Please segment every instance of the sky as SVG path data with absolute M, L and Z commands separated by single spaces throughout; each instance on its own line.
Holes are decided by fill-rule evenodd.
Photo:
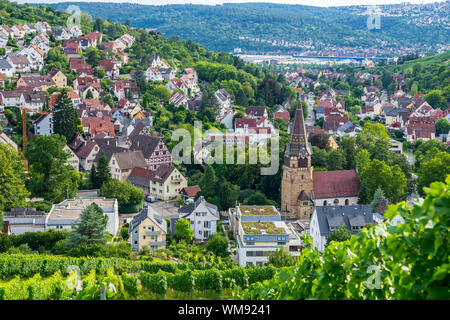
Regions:
M 396 4 L 406 2 L 418 4 L 437 2 L 442 2 L 446 0 L 408 0 L 410 1 L 402 0 L 353 0 L 143 0 L 139 1 L 135 0 L 84 0 L 72 0 L 71 2 L 114 2 L 119 3 L 124 2 L 140 4 L 154 5 L 177 4 L 185 4 L 189 3 L 194 4 L 207 4 L 212 5 L 226 3 L 255 2 L 266 2 L 290 4 L 298 4 L 316 6 L 324 7 L 333 6 L 365 5 Z M 64 0 L 11 0 L 20 3 L 52 3 L 69 2 Z

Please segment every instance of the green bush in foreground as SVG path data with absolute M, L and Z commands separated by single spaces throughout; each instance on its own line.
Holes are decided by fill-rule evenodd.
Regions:
M 311 247 L 311 237 L 304 238 L 307 248 L 303 250 L 298 267 L 284 269 L 271 279 L 251 285 L 248 289 L 242 289 L 235 295 L 235 299 L 273 299 L 277 300 L 292 299 L 450 299 L 448 285 L 450 267 L 448 253 L 449 240 L 448 235 L 450 211 L 450 176 L 447 176 L 446 183 L 434 182 L 425 191 L 427 195 L 422 205 L 415 204 L 412 209 L 404 202 L 390 206 L 384 216 L 390 220 L 399 213 L 406 221 L 395 226 L 384 223 L 378 224 L 362 231 L 343 242 L 331 242 L 322 255 Z

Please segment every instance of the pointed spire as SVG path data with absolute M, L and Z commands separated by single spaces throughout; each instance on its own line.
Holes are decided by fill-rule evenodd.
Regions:
M 306 131 L 303 114 L 302 108 L 300 104 L 299 104 L 296 110 L 293 124 L 291 133 L 290 142 L 295 143 L 299 143 L 297 142 L 303 143 L 307 142 L 307 136 Z

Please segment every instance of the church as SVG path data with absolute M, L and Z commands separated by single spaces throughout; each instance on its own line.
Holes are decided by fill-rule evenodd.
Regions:
M 357 204 L 360 187 L 359 179 L 356 170 L 348 170 L 326 171 L 314 172 L 311 164 L 312 148 L 308 141 L 307 132 L 305 126 L 303 112 L 300 105 L 296 111 L 291 131 L 290 141 L 286 143 L 285 150 L 282 180 L 281 201 L 281 211 L 287 213 L 290 219 L 310 220 L 315 206 L 340 205 L 348 205 Z

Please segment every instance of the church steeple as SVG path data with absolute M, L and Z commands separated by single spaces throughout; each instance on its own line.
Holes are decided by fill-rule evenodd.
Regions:
M 286 145 L 285 154 L 285 164 L 291 167 L 295 167 L 306 168 L 310 166 L 310 160 L 311 152 L 307 136 L 302 107 L 299 105 L 296 110 L 293 124 L 292 124 L 290 140 Z
M 294 120 L 291 129 L 290 141 L 286 143 L 282 182 L 281 208 L 289 213 L 290 218 L 295 219 L 310 219 L 312 213 L 314 208 L 312 200 L 313 198 L 313 168 L 311 165 L 311 158 L 312 152 L 307 137 L 307 133 L 302 108 L 300 104 L 296 110 Z

